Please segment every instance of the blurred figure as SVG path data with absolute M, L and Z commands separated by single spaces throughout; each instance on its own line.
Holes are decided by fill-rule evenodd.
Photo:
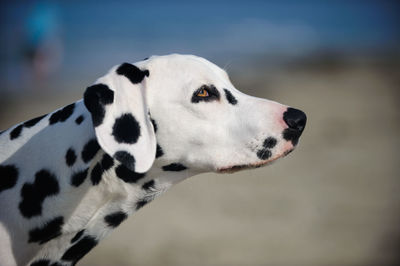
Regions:
M 63 48 L 60 36 L 60 26 L 58 16 L 57 9 L 54 3 L 44 1 L 42 2 L 38 2 L 33 6 L 24 26 L 25 36 L 23 51 L 24 58 L 29 66 L 32 77 L 36 80 L 44 80 L 61 66 Z

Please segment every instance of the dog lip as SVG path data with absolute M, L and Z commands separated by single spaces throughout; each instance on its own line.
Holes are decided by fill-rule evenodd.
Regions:
M 258 168 L 269 164 L 278 159 L 284 157 L 290 153 L 294 150 L 294 147 L 286 151 L 281 154 L 270 159 L 261 161 L 256 163 L 251 164 L 235 165 L 226 167 L 218 168 L 217 171 L 219 173 L 234 173 L 241 170 Z

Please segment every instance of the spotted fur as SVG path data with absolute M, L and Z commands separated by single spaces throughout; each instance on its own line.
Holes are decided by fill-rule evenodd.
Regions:
M 50 125 L 60 122 L 64 122 L 65 121 L 71 116 L 73 112 L 75 107 L 75 103 L 68 105 L 65 107 L 55 112 L 50 116 L 49 121 Z
M 62 216 L 58 216 L 48 221 L 46 221 L 44 225 L 40 227 L 34 228 L 29 231 L 29 236 L 28 243 L 37 242 L 40 244 L 43 244 L 60 235 L 61 235 L 61 230 L 64 223 L 64 219 Z
M 15 139 L 19 137 L 24 127 L 25 128 L 30 128 L 34 126 L 47 115 L 43 115 L 38 117 L 37 117 L 27 121 L 22 124 L 19 125 L 13 129 L 10 133 L 10 138 L 11 140 Z
M 59 193 L 59 183 L 56 177 L 52 173 L 45 169 L 42 169 L 35 174 L 35 181 L 32 183 L 26 183 L 22 186 L 21 193 L 21 200 L 19 204 L 19 208 L 22 215 L 26 218 L 31 218 L 42 214 L 42 207 L 44 200 L 48 197 L 55 195 Z
M 234 88 L 225 72 L 207 60 L 198 57 L 185 55 L 170 55 L 150 58 L 134 64 L 124 63 L 111 69 L 108 73 L 86 89 L 81 100 L 50 113 L 27 121 L 0 133 L 0 251 L 0 265 L 66 266 L 74 265 L 97 245 L 102 239 L 131 215 L 146 205 L 173 185 L 190 176 L 204 172 L 230 172 L 262 166 L 289 153 L 297 143 L 305 125 L 306 117 L 301 111 L 274 102 L 245 95 Z

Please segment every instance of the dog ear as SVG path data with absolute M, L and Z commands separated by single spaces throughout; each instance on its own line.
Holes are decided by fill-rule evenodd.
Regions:
M 146 98 L 146 79 L 149 75 L 149 71 L 140 69 L 134 65 L 127 63 L 123 63 L 122 65 L 112 68 L 109 73 L 97 80 L 97 83 L 87 88 L 84 94 L 84 103 L 86 107 L 91 114 L 96 136 L 99 144 L 104 151 L 119 161 L 131 170 L 140 173 L 146 172 L 152 165 L 155 159 L 156 147 L 156 140 L 153 126 L 150 119 Z

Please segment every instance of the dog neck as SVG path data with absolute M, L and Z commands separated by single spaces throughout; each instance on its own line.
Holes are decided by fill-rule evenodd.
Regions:
M 165 165 L 165 161 L 157 159 L 154 163 L 152 167 L 148 172 L 141 174 L 134 173 L 129 171 L 116 160 L 115 159 L 113 168 L 103 174 L 102 181 L 99 185 L 99 192 L 104 194 L 105 198 L 117 198 L 130 206 L 131 213 L 135 212 L 158 196 L 162 194 L 174 185 L 192 176 L 199 174 L 190 169 L 183 169 L 183 166 L 175 163 Z M 104 151 L 100 150 L 91 166 L 95 168 L 96 161 L 100 161 L 104 155 Z

